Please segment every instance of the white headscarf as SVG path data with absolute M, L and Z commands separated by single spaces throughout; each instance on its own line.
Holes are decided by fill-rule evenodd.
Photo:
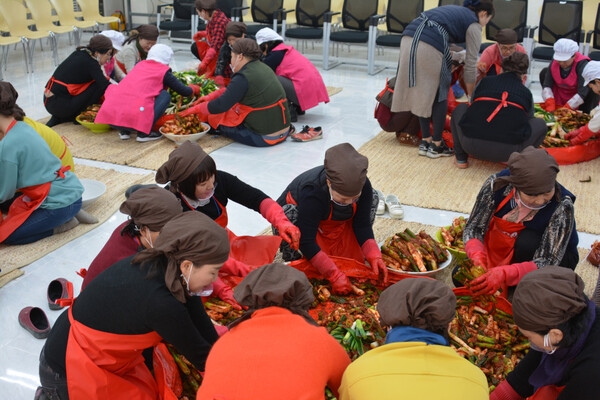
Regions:
M 274 41 L 280 40 L 283 41 L 283 38 L 276 32 L 270 28 L 261 28 L 256 34 L 256 41 L 258 45 L 260 45 L 265 42 Z
M 173 51 L 169 46 L 162 44 L 156 44 L 148 51 L 147 60 L 152 60 L 161 63 L 165 65 L 169 65 L 172 59 L 173 55 Z

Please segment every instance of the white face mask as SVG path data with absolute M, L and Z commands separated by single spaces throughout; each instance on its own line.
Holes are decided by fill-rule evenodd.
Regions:
M 200 206 L 204 206 L 208 204 L 213 196 L 215 192 L 216 186 L 217 185 L 216 182 L 212 190 L 209 195 L 205 198 L 200 199 L 199 197 L 197 200 Z
M 150 248 L 153 248 L 153 244 L 152 237 L 149 233 L 146 238 L 145 236 L 144 238 L 147 242 L 148 243 Z
M 551 345 L 549 336 L 548 332 L 543 338 L 543 342 L 544 348 L 538 346 L 530 342 L 530 348 L 539 352 L 545 353 L 549 355 L 553 354 L 557 349 Z M 550 350 L 547 350 L 546 347 L 550 347 Z
M 211 295 L 213 291 L 213 287 L 212 283 L 208 286 L 204 288 L 201 292 L 192 292 L 190 289 L 189 284 L 189 280 L 194 266 L 192 265 L 189 272 L 187 277 L 183 275 L 183 273 L 180 275 L 183 279 L 186 284 L 186 289 L 189 295 L 192 296 L 199 296 L 206 297 Z

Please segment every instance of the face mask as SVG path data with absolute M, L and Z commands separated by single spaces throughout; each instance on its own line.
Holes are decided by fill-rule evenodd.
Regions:
M 350 207 L 355 203 L 358 201 L 359 197 L 356 197 L 356 198 L 352 200 L 352 202 L 348 204 L 340 203 L 333 199 L 333 196 L 331 191 L 331 187 L 329 187 L 330 197 L 330 201 L 336 205 L 342 207 Z
M 150 248 L 153 248 L 152 236 L 149 233 L 147 237 L 144 237 L 144 240 L 145 238 L 148 244 L 149 244 Z
M 204 206 L 208 204 L 213 196 L 217 185 L 216 182 L 212 190 L 209 195 L 205 198 L 201 199 L 197 199 L 199 206 Z
M 550 202 L 548 202 L 538 207 L 533 207 L 526 204 L 521 200 L 520 195 L 518 191 L 516 191 L 515 196 L 516 202 L 528 209 L 534 211 L 540 210 L 546 207 Z
M 530 342 L 530 348 L 536 351 L 548 354 L 549 355 L 553 354 L 556 350 L 550 343 L 549 334 L 545 334 L 543 338 L 543 342 L 544 348 L 538 346 Z M 551 350 L 547 350 L 546 347 L 550 347 Z
M 186 284 L 186 289 L 189 295 L 192 296 L 199 296 L 206 297 L 211 295 L 213 291 L 213 287 L 212 283 L 208 286 L 204 288 L 201 292 L 192 292 L 190 289 L 189 284 L 189 280 L 194 267 L 193 264 L 187 277 L 184 276 L 183 273 L 180 275 Z

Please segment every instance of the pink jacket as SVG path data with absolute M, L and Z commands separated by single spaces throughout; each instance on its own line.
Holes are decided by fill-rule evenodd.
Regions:
M 276 75 L 290 79 L 293 83 L 301 109 L 306 110 L 315 107 L 321 102 L 328 103 L 329 99 L 326 87 L 319 72 L 313 64 L 304 56 L 293 47 L 282 43 L 275 47 L 272 51 L 283 50 L 287 51 L 282 61 L 275 71 Z
M 134 67 L 118 85 L 110 85 L 105 94 L 105 99 L 96 117 L 95 122 L 108 124 L 120 127 L 130 128 L 146 134 L 151 132 L 154 116 L 154 102 L 160 91 L 164 89 L 163 79 L 170 66 L 151 60 L 143 60 Z

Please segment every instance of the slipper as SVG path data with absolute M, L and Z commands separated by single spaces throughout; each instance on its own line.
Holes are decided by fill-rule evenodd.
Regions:
M 394 219 L 403 219 L 404 215 L 404 210 L 396 195 L 390 194 L 385 199 L 385 204 L 388 210 L 390 217 Z
M 20 312 L 18 318 L 19 324 L 36 338 L 43 339 L 47 337 L 50 331 L 50 324 L 44 311 L 37 307 L 25 307 Z
M 379 190 L 375 190 L 378 196 L 378 203 L 376 213 L 376 215 L 382 215 L 384 214 L 386 209 L 385 202 L 385 195 Z
M 63 306 L 57 303 L 57 300 L 62 299 L 73 299 L 73 284 L 69 281 L 63 278 L 58 278 L 50 282 L 47 291 L 47 299 L 50 310 L 58 310 L 63 308 Z

